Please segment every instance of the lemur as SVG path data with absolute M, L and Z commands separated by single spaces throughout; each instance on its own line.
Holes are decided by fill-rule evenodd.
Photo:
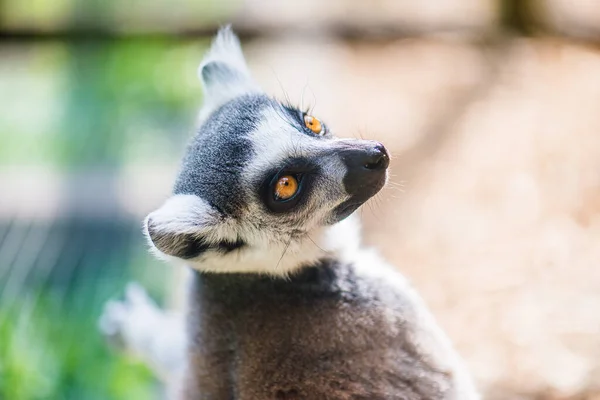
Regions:
M 191 272 L 186 323 L 162 313 L 139 287 L 131 286 L 124 302 L 109 302 L 101 322 L 105 333 L 119 334 L 128 346 L 141 353 L 159 369 L 181 376 L 181 384 L 175 397 L 183 399 L 246 400 L 287 399 L 393 399 L 418 400 L 478 399 L 474 385 L 449 341 L 406 279 L 372 250 L 361 247 L 357 223 L 352 214 L 385 186 L 390 158 L 385 146 L 375 141 L 336 138 L 326 124 L 317 117 L 265 95 L 251 77 L 237 38 L 229 28 L 221 29 L 200 66 L 199 75 L 206 92 L 200 115 L 200 127 L 187 149 L 171 197 L 145 219 L 144 230 L 153 251 L 163 259 L 186 265 Z

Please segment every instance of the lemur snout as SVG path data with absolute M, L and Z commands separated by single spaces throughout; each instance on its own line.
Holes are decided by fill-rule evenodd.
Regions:
M 346 168 L 345 175 L 343 181 L 344 188 L 349 198 L 333 210 L 334 221 L 340 221 L 348 216 L 364 203 L 380 191 L 385 185 L 390 158 L 388 152 L 380 142 L 358 140 L 360 141 L 354 141 L 346 142 L 346 148 L 340 151 L 339 155 Z
M 378 192 L 383 186 L 385 182 L 387 169 L 389 165 L 389 154 L 383 145 L 379 142 L 365 141 L 360 141 L 350 149 L 344 150 L 341 157 L 347 169 L 344 181 L 344 185 L 347 193 L 352 196 L 354 201 L 363 202 Z

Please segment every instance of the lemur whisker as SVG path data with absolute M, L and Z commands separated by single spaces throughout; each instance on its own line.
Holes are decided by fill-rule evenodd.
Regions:
M 405 187 L 405 185 L 401 183 L 395 182 L 390 180 L 390 181 L 387 182 L 386 186 Z
M 306 237 L 318 248 L 322 251 L 327 254 L 331 253 L 332 252 L 324 249 L 315 242 L 308 233 L 306 233 Z
M 275 70 L 271 67 L 271 71 L 275 77 L 278 83 L 286 101 L 288 105 L 291 105 L 292 104 L 288 94 L 284 87 Z
M 359 135 L 359 137 L 361 140 L 365 140 L 364 137 L 363 133 L 363 129 L 362 128 L 358 128 L 357 131 Z
M 309 110 L 308 114 L 312 115 L 317 105 L 317 97 L 312 89 L 307 80 L 307 85 L 313 97 L 313 102 L 311 102 L 311 106 Z
M 282 254 L 277 263 L 275 267 L 275 271 L 277 271 L 279 266 L 287 251 L 291 243 L 293 236 L 293 234 L 290 234 L 290 237 L 286 245 Z
M 305 91 L 308 85 L 308 80 L 307 80 L 303 88 L 301 93 L 300 104 L 300 109 L 303 110 L 305 109 L 304 104 L 304 97 Z
M 367 202 L 370 212 L 371 210 L 371 213 L 376 220 L 381 223 L 383 222 L 381 218 L 381 214 L 377 212 L 377 210 L 373 207 L 377 204 L 376 203 L 369 201 Z

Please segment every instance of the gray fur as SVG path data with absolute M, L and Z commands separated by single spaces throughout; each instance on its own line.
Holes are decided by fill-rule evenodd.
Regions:
M 183 161 L 181 171 L 174 186 L 174 194 L 193 194 L 202 198 L 228 216 L 238 217 L 243 213 L 245 202 L 245 192 L 241 186 L 242 174 L 248 161 L 255 151 L 249 137 L 250 131 L 256 128 L 258 119 L 265 107 L 271 104 L 271 100 L 265 95 L 247 95 L 235 99 L 222 106 L 209 116 L 206 122 L 202 125 L 190 144 Z
M 184 399 L 398 399 L 412 400 L 459 399 L 451 370 L 440 370 L 419 347 L 410 334 L 415 324 L 416 310 L 410 300 L 382 281 L 364 279 L 356 274 L 352 265 L 324 259 L 316 266 L 304 268 L 288 279 L 264 277 L 253 274 L 195 274 L 192 290 L 189 332 L 191 336 L 190 357 L 190 373 L 187 379 Z

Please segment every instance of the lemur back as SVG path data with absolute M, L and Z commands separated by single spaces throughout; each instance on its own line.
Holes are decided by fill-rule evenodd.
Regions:
M 140 352 L 166 354 L 170 348 L 179 355 L 169 357 L 169 364 L 179 364 L 184 378 L 176 396 L 186 399 L 441 399 L 478 399 L 470 378 L 450 344 L 422 302 L 402 276 L 373 252 L 361 246 L 353 212 L 381 190 L 386 181 L 390 155 L 379 142 L 336 138 L 321 120 L 288 104 L 281 103 L 263 93 L 251 78 L 237 39 L 227 27 L 220 31 L 198 72 L 205 87 L 205 100 L 201 115 L 201 126 L 188 148 L 174 188 L 173 196 L 145 219 L 145 231 L 154 252 L 162 258 L 184 265 L 192 270 L 187 327 L 173 328 L 168 332 L 185 332 L 185 343 L 179 348 L 160 335 L 158 311 L 153 314 L 155 329 Z M 144 335 L 115 317 L 116 304 L 105 320 L 105 326 L 125 331 L 130 337 Z M 149 356 L 159 364 L 164 356 Z

